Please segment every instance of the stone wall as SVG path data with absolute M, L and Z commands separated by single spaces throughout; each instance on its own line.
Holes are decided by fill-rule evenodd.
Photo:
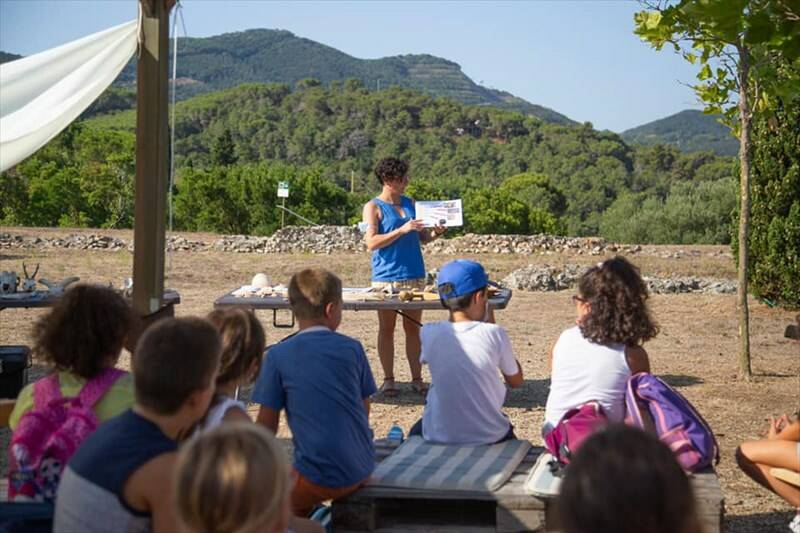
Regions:
M 573 288 L 586 267 L 568 264 L 561 268 L 553 267 L 546 265 L 529 265 L 513 272 L 501 281 L 501 285 L 513 289 L 527 291 L 555 291 Z M 651 293 L 664 294 L 669 293 L 713 293 L 720 294 L 735 293 L 737 288 L 735 281 L 710 278 L 688 277 L 674 277 L 662 278 L 644 277 Z
M 458 237 L 437 239 L 424 247 L 425 253 L 455 256 L 466 254 L 531 254 L 548 255 L 562 253 L 596 256 L 612 253 L 655 255 L 665 258 L 689 257 L 703 255 L 699 250 L 665 250 L 650 246 L 616 244 L 599 237 L 566 237 L 543 234 L 531 235 L 487 235 L 468 234 Z M 366 251 L 362 233 L 354 226 L 289 226 L 265 237 L 237 235 L 229 235 L 207 240 L 194 240 L 175 233 L 167 237 L 167 249 L 171 251 L 184 251 L 197 252 L 209 250 L 237 253 L 288 253 L 297 252 L 319 254 L 346 253 L 360 253 Z M 101 250 L 115 251 L 134 249 L 131 240 L 95 233 L 78 233 L 60 237 L 26 237 L 9 233 L 0 233 L 0 248 L 13 248 Z M 731 256 L 729 252 L 707 252 L 711 255 Z

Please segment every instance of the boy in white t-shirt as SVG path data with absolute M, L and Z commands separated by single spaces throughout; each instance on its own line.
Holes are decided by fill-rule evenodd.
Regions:
M 498 369 L 510 387 L 521 387 L 523 383 L 522 371 L 513 354 L 507 332 L 501 326 L 486 322 L 488 315 L 488 278 L 481 264 L 467 260 L 455 260 L 443 266 L 438 273 L 438 288 L 443 305 L 450 310 L 450 320 L 425 325 L 421 331 L 421 362 L 429 366 L 432 381 L 422 419 L 411 428 L 409 435 L 421 434 L 425 440 L 438 443 L 475 445 L 496 443 L 515 438 L 512 425 L 502 409 L 507 390 L 498 374 Z

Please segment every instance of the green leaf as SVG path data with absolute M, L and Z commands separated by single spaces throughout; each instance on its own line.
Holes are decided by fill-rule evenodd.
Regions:
M 756 44 L 766 42 L 770 40 L 774 31 L 774 24 L 767 13 L 762 11 L 755 13 L 748 18 L 746 22 L 746 27 L 744 39 L 746 44 Z
M 704 64 L 697 76 L 698 79 L 702 81 L 706 80 L 712 77 L 712 74 L 710 66 L 708 64 Z
M 653 30 L 657 28 L 662 19 L 662 14 L 658 11 L 652 11 L 648 12 L 646 21 L 645 22 L 645 27 L 650 30 Z

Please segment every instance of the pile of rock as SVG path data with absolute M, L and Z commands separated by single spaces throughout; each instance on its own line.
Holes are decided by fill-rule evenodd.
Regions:
M 192 240 L 186 238 L 178 235 L 170 235 L 166 237 L 166 246 L 168 251 L 184 251 L 193 252 L 202 251 L 208 248 L 208 246 L 205 242 Z
M 269 253 L 294 252 L 302 252 L 318 254 L 330 254 L 336 252 L 364 252 L 366 248 L 363 235 L 356 226 L 290 226 L 279 230 L 268 238 L 265 251 Z
M 569 264 L 562 267 L 552 267 L 548 265 L 529 265 L 513 272 L 502 280 L 501 284 L 506 287 L 524 291 L 556 291 L 569 289 L 575 286 L 581 274 L 585 271 L 586 267 Z M 694 277 L 678 277 L 660 278 L 644 277 L 651 293 L 664 294 L 689 293 L 703 293 L 724 294 L 736 292 L 737 286 L 736 281 Z
M 0 235 L 0 248 L 35 248 L 39 249 L 56 248 L 62 248 L 84 250 L 104 250 L 115 251 L 126 249 L 128 245 L 124 240 L 106 235 L 90 234 L 74 234 L 63 237 L 34 237 L 28 238 L 18 235 L 11 235 L 6 232 Z
M 19 235 L 12 235 L 8 233 L 0 233 L 0 249 L 7 248 L 17 248 L 22 246 L 24 241 L 23 237 Z
M 222 237 L 212 244 L 213 250 L 238 253 L 284 253 L 299 252 L 317 254 L 328 254 L 340 252 L 362 252 L 366 250 L 363 240 L 363 234 L 354 226 L 291 226 L 279 230 L 269 237 L 255 237 L 240 235 Z
M 568 289 L 574 286 L 584 269 L 576 265 L 567 265 L 563 268 L 552 267 L 548 265 L 529 265 L 511 273 L 502 281 L 502 285 L 509 288 L 527 291 L 556 291 Z
M 449 239 L 440 239 L 426 246 L 426 251 L 430 253 L 438 253 L 447 255 L 492 253 L 497 254 L 529 254 L 533 253 L 548 254 L 567 252 L 578 254 L 597 255 L 608 253 L 623 252 L 627 254 L 634 254 L 641 251 L 641 246 L 637 245 L 623 247 L 598 237 L 567 237 L 544 234 L 526 235 L 467 234 L 462 236 Z
M 241 235 L 229 235 L 221 238 L 213 242 L 211 246 L 215 251 L 242 253 L 264 253 L 267 239 L 267 237 L 256 237 Z
M 64 239 L 50 239 L 48 246 L 55 248 L 63 248 L 83 250 L 101 250 L 116 251 L 128 248 L 128 243 L 121 239 L 105 235 L 89 234 L 90 235 L 73 234 Z
M 675 278 L 654 278 L 644 277 L 649 289 L 653 293 L 667 294 L 682 293 L 707 293 L 722 294 L 735 293 L 737 289 L 737 284 L 735 281 L 693 277 Z
M 549 255 L 564 253 L 578 255 L 599 256 L 617 253 L 655 255 L 667 258 L 699 257 L 703 253 L 697 250 L 685 250 L 666 251 L 650 246 L 643 248 L 639 245 L 619 245 L 598 237 L 567 237 L 543 234 L 531 235 L 489 235 L 468 234 L 450 239 L 437 239 L 423 248 L 426 254 L 455 256 L 470 254 L 526 254 Z M 194 252 L 209 250 L 237 253 L 304 253 L 321 254 L 344 253 L 363 253 L 366 249 L 363 240 L 363 233 L 355 226 L 289 226 L 268 237 L 237 235 L 224 236 L 211 242 L 192 240 L 176 234 L 167 236 L 167 250 Z M 113 236 L 94 234 L 74 234 L 64 237 L 25 237 L 8 233 L 0 233 L 0 248 L 65 248 L 87 250 L 133 250 L 133 243 Z M 730 256 L 729 252 L 716 251 L 706 253 L 711 256 Z M 545 283 L 541 280 L 535 283 Z
M 106 235 L 92 234 L 73 234 L 62 237 L 32 237 L 28 238 L 18 235 L 13 235 L 3 232 L 0 236 L 0 248 L 8 248 L 47 249 L 60 248 L 92 251 L 101 250 L 108 251 L 133 250 L 133 243 L 127 240 Z M 172 251 L 200 251 L 207 248 L 206 243 L 187 239 L 181 236 L 171 235 L 166 238 L 167 250 Z

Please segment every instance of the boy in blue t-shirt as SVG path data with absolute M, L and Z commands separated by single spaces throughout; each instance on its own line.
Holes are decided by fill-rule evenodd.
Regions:
M 306 269 L 292 276 L 289 287 L 289 301 L 299 323 L 299 333 L 269 349 L 252 394 L 252 401 L 261 404 L 257 420 L 273 433 L 277 432 L 281 410 L 285 409 L 289 426 L 292 430 L 295 452 L 293 467 L 299 477 L 291 495 L 293 512 L 298 516 L 306 516 L 316 504 L 329 499 L 337 499 L 357 490 L 369 477 L 375 466 L 373 436 L 369 423 L 369 397 L 377 391 L 374 379 L 361 343 L 353 339 L 335 332 L 341 321 L 342 307 L 342 284 L 338 277 L 325 269 Z

